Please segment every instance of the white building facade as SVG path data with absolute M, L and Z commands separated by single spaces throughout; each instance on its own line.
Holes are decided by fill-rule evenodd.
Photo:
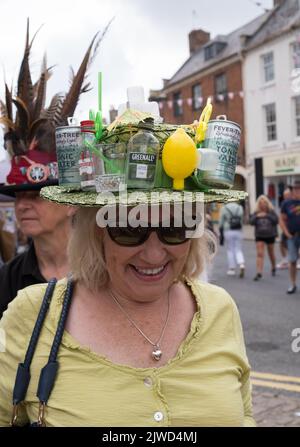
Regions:
M 285 26 L 296 18 L 294 13 L 292 17 L 284 10 L 276 19 L 277 29 L 282 19 L 282 32 L 276 31 L 272 37 L 272 18 L 265 25 L 266 29 L 261 31 L 261 37 L 256 37 L 256 42 L 250 42 L 244 53 L 243 68 L 243 81 L 244 97 L 246 164 L 250 211 L 253 213 L 256 197 L 262 193 L 268 195 L 277 209 L 279 209 L 285 187 L 293 184 L 296 179 L 300 181 L 300 25 Z M 294 3 L 294 7 L 298 6 Z

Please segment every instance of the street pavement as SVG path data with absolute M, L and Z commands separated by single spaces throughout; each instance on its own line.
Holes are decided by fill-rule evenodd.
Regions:
M 275 277 L 271 277 L 271 267 L 268 259 L 265 260 L 265 270 L 262 279 L 257 282 L 253 281 L 256 272 L 255 265 L 255 243 L 253 239 L 253 231 L 252 227 L 245 227 L 244 232 L 245 238 L 243 247 L 246 261 L 246 270 L 244 278 L 227 276 L 227 265 L 226 250 L 221 246 L 215 258 L 209 276 L 209 281 L 223 287 L 229 292 L 234 299 L 239 309 L 243 326 L 248 357 L 252 368 L 253 402 L 255 416 L 258 426 L 295 426 L 300 427 L 300 352 L 294 352 L 292 348 L 296 342 L 296 337 L 292 337 L 292 331 L 298 328 L 300 333 L 300 271 L 298 271 L 298 292 L 293 295 L 285 294 L 289 284 L 288 270 L 279 270 Z M 279 262 L 280 258 L 279 247 L 277 242 L 276 247 L 276 254 Z M 297 344 L 300 349 L 300 338 Z

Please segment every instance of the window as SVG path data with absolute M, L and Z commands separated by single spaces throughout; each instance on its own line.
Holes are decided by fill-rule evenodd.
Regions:
M 263 74 L 264 82 L 266 83 L 274 80 L 275 76 L 274 69 L 274 59 L 273 52 L 269 52 L 262 56 L 263 66 Z
M 276 118 L 276 112 L 275 103 L 264 105 L 265 113 L 266 130 L 267 142 L 277 140 Z
M 295 113 L 295 124 L 296 136 L 299 137 L 300 137 L 300 96 L 296 96 L 294 99 Z
M 182 97 L 180 92 L 173 94 L 173 107 L 174 115 L 175 117 L 182 116 L 183 114 L 183 102 Z
M 292 68 L 295 69 L 300 69 L 300 42 L 294 42 L 292 45 Z
M 199 84 L 192 86 L 192 92 L 193 106 L 193 110 L 197 110 L 201 109 L 203 100 L 202 95 L 202 89 L 200 84 Z
M 213 45 L 211 45 L 206 47 L 205 47 L 204 51 L 204 55 L 205 61 L 212 59 L 214 56 L 214 49 Z
M 215 42 L 204 48 L 204 57 L 205 61 L 209 60 L 215 57 L 226 47 L 227 43 L 225 42 L 215 41 L 217 42 Z
M 217 75 L 215 78 L 215 91 L 216 95 L 226 95 L 227 93 L 227 80 L 226 75 L 224 72 L 223 74 Z

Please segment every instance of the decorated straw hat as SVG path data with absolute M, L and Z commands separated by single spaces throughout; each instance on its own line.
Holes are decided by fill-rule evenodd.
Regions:
M 16 96 L 13 95 L 13 89 L 8 87 L 5 82 L 5 101 L 0 101 L 0 122 L 4 128 L 4 147 L 8 151 L 11 161 L 11 168 L 4 185 L 0 185 L 0 193 L 12 196 L 17 192 L 39 190 L 44 186 L 51 185 L 58 185 L 58 170 L 55 143 L 55 127 L 67 124 L 67 118 L 73 114 L 77 105 L 80 94 L 89 90 L 89 83 L 86 83 L 86 70 L 95 53 L 91 55 L 93 46 L 97 47 L 104 34 L 100 37 L 94 36 L 77 73 L 73 73 L 71 84 L 67 93 L 58 93 L 54 95 L 48 107 L 45 107 L 47 83 L 52 74 L 52 67 L 47 67 L 46 57 L 44 57 L 41 68 L 41 73 L 37 82 L 33 83 L 30 70 L 29 61 L 30 53 L 34 38 L 29 42 L 29 21 L 28 19 L 25 49 L 18 77 Z
M 133 206 L 141 204 L 156 204 L 186 202 L 221 203 L 244 200 L 247 196 L 247 192 L 230 189 L 230 185 L 225 177 L 229 173 L 224 172 L 224 163 L 220 159 L 217 149 L 201 148 L 196 147 L 203 145 L 204 138 L 199 137 L 199 127 L 200 121 L 191 125 L 170 125 L 162 123 L 152 123 L 149 127 L 149 121 L 153 119 L 153 115 L 135 110 L 128 109 L 109 126 L 103 129 L 99 141 L 95 140 L 95 154 L 102 157 L 99 151 L 107 146 L 122 143 L 125 148 L 125 156 L 128 160 L 131 137 L 137 135 L 138 130 L 149 130 L 159 143 L 154 186 L 147 188 L 131 187 L 127 185 L 124 190 L 115 191 L 97 190 L 86 191 L 82 190 L 80 184 L 75 186 L 64 184 L 57 186 L 44 187 L 41 191 L 41 196 L 45 199 L 62 204 L 84 207 L 101 207 L 105 205 L 118 205 Z M 200 158 L 213 153 L 215 157 L 215 170 L 223 173 L 223 181 L 221 175 L 213 179 L 212 165 L 209 172 L 204 171 L 205 166 L 198 162 Z M 126 168 L 128 173 L 128 164 L 123 173 L 126 186 Z M 232 170 L 232 163 L 236 163 L 236 156 L 231 161 L 231 166 L 227 168 Z M 90 152 L 93 152 L 93 145 L 89 144 Z M 192 164 L 187 161 L 188 157 L 193 159 Z M 96 144 L 100 141 L 100 149 Z M 205 133 L 207 128 L 207 123 L 205 123 Z M 197 161 L 193 158 L 196 153 Z M 177 181 L 177 176 L 182 177 Z M 203 141 L 199 145 L 199 139 Z M 191 167 L 186 169 L 187 164 Z M 211 182 L 208 177 L 212 177 Z M 181 174 L 182 170 L 186 172 Z

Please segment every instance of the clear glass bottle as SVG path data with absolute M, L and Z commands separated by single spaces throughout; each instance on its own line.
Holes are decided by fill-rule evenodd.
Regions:
M 142 189 L 151 189 L 154 187 L 160 148 L 160 144 L 157 138 L 153 134 L 154 123 L 153 119 L 149 119 L 144 122 L 139 123 L 139 130 L 129 141 L 127 146 L 126 175 L 127 188 Z
M 81 188 L 84 191 L 95 191 L 94 171 L 94 167 L 93 154 L 89 147 L 87 143 L 94 144 L 95 140 L 95 132 L 94 121 L 89 120 L 85 120 L 80 122 L 81 127 L 82 139 L 82 150 L 79 159 L 79 168 Z

